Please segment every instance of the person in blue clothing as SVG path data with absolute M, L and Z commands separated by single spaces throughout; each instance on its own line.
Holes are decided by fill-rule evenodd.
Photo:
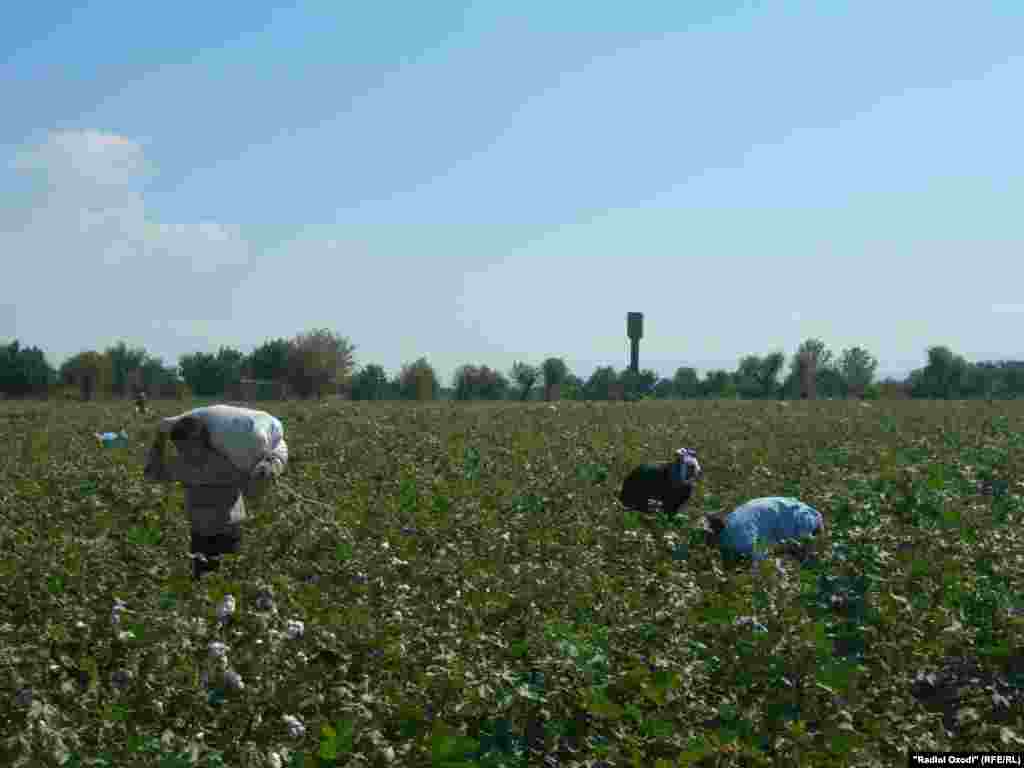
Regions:
M 746 502 L 727 514 L 719 513 L 705 516 L 710 532 L 709 540 L 731 555 L 753 557 L 756 561 L 766 557 L 764 549 L 783 541 L 795 542 L 798 548 L 805 544 L 807 538 L 821 535 L 825 529 L 824 518 L 819 511 L 799 500 L 791 497 L 762 497 Z

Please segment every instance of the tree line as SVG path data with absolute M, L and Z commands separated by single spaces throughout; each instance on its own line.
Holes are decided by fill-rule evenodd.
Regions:
M 875 380 L 879 361 L 867 350 L 856 345 L 835 356 L 820 339 L 806 339 L 788 360 L 782 351 L 743 356 L 734 370 L 708 370 L 702 378 L 693 367 L 681 366 L 671 378 L 662 378 L 654 371 L 600 366 L 584 380 L 572 372 L 563 358 L 551 357 L 536 365 L 517 361 L 507 373 L 486 365 L 466 364 L 455 369 L 450 386 L 442 386 L 436 371 L 424 356 L 406 364 L 390 378 L 380 364 L 356 366 L 352 341 L 327 329 L 316 329 L 290 338 L 269 339 L 247 355 L 224 345 L 215 353 L 197 352 L 183 355 L 171 366 L 140 347 L 130 348 L 122 341 L 102 351 L 88 350 L 75 354 L 54 369 L 38 347 L 22 347 L 18 339 L 0 347 L 0 393 L 9 397 L 40 397 L 56 393 L 88 399 L 99 396 L 125 397 L 141 391 L 157 397 L 240 397 L 242 382 L 271 382 L 282 385 L 273 391 L 284 396 L 311 397 L 337 393 L 355 400 L 612 400 L 714 398 L 774 399 L 825 398 L 1012 398 L 1024 395 L 1024 361 L 969 362 L 943 345 L 927 348 L 927 364 L 902 379 Z

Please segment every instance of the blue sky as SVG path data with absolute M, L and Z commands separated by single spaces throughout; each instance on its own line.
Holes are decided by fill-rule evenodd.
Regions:
M 926 346 L 945 343 L 969 359 L 1024 358 L 1020 199 L 1024 190 L 1024 7 L 1017 3 L 539 3 L 515 3 L 234 4 L 35 3 L 15 6 L 0 32 L 0 253 L 8 281 L 0 285 L 0 336 L 43 347 L 55 365 L 74 352 L 125 340 L 173 362 L 182 353 L 228 345 L 248 351 L 266 339 L 326 326 L 352 339 L 359 363 L 378 362 L 390 371 L 425 354 L 446 380 L 462 362 L 508 368 L 514 360 L 564 356 L 577 373 L 626 362 L 625 313 L 646 313 L 640 363 L 669 376 L 678 365 L 733 368 L 741 355 L 794 350 L 805 337 L 820 337 L 835 351 L 862 344 L 880 358 L 880 372 L 900 374 L 923 363 Z

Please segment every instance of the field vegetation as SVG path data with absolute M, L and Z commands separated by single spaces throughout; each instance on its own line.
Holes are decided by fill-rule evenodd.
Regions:
M 246 525 L 242 552 L 197 586 L 191 582 L 182 490 L 144 484 L 141 470 L 157 419 L 203 403 L 156 400 L 142 417 L 126 402 L 0 402 L 0 764 L 21 766 L 622 766 L 897 765 L 911 748 L 1024 750 L 1024 406 L 1018 401 L 687 401 L 519 403 L 350 402 L 327 400 L 263 404 L 284 422 L 292 457 L 285 475 Z M 828 531 L 807 563 L 773 556 L 757 566 L 728 564 L 704 543 L 700 515 L 764 495 L 795 495 L 825 513 Z M 678 519 L 625 512 L 616 499 L 623 476 L 638 462 L 666 459 L 681 446 L 697 447 L 706 478 Z M 93 434 L 127 426 L 129 448 L 101 448 Z

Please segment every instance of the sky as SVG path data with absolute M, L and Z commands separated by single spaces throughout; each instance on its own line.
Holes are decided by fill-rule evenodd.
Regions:
M 247 352 L 267 340 L 325 327 L 352 340 L 357 364 L 377 363 L 390 372 L 425 355 L 445 381 L 465 362 L 499 368 L 561 355 L 577 375 L 627 363 L 626 312 L 645 313 L 639 363 L 669 377 L 679 365 L 734 369 L 742 355 L 793 352 L 804 338 L 820 338 L 836 353 L 858 344 L 878 357 L 880 375 L 901 375 L 924 364 L 926 347 L 943 343 L 969 360 L 1024 359 L 1024 45 L 1024 4 L 1017 2 L 638 2 L 308 2 L 285 8 L 263 3 L 62 3 L 11 5 L 0 31 L 0 339 L 42 347 L 51 363 L 123 340 L 173 364 L 183 354 L 229 346 Z

